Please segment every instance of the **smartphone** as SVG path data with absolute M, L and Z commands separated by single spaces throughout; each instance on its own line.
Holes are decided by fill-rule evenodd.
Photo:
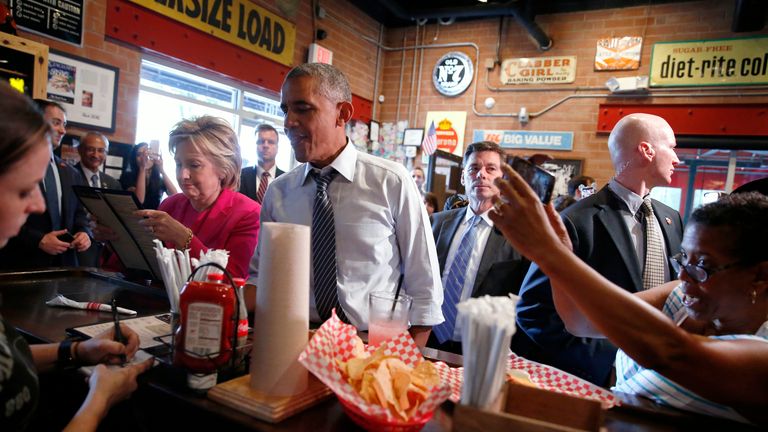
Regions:
M 508 164 L 526 181 L 540 199 L 542 203 L 547 204 L 551 200 L 554 186 L 556 180 L 554 175 L 526 160 L 515 156 L 510 162 L 508 159 Z
M 67 243 L 71 243 L 75 240 L 73 235 L 71 233 L 67 232 L 57 236 L 57 240 L 58 239 L 63 242 Z
M 151 140 L 149 144 L 149 148 L 148 150 L 149 156 L 151 160 L 155 160 L 158 159 L 160 152 L 160 144 L 158 140 Z

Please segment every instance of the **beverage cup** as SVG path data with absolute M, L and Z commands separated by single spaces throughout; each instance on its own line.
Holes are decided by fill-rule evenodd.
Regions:
M 396 299 L 394 292 L 374 292 L 369 294 L 369 325 L 368 329 L 369 345 L 375 346 L 408 330 L 409 315 L 412 305 L 412 297 L 401 293 Z

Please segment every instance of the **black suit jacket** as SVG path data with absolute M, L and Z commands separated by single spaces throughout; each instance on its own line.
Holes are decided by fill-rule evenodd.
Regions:
M 239 192 L 249 197 L 256 202 L 257 191 L 256 186 L 256 174 L 257 170 L 255 165 L 241 169 L 241 177 L 240 188 Z M 276 172 L 275 179 L 285 172 L 276 167 Z
M 10 240 L 5 248 L 0 249 L 0 266 L 4 269 L 32 269 L 62 266 L 78 266 L 77 255 L 74 248 L 58 255 L 49 255 L 39 248 L 39 243 L 44 235 L 59 228 L 52 226 L 51 216 L 47 210 L 41 214 L 30 214 L 18 235 Z M 86 184 L 80 172 L 57 157 L 55 158 L 60 180 L 62 193 L 61 200 L 61 229 L 67 228 L 70 233 L 85 232 L 91 235 L 86 213 L 73 191 L 72 186 Z
M 121 190 L 123 189 L 121 184 L 118 180 L 103 172 L 99 173 L 100 186 L 101 188 L 117 190 Z M 86 186 L 90 186 L 90 179 L 86 177 L 86 175 L 80 162 L 74 166 L 80 173 Z
M 549 364 L 601 385 L 606 384 L 614 360 L 616 348 L 605 339 L 578 338 L 567 332 L 554 307 L 549 280 L 534 263 L 530 268 L 521 289 L 521 297 L 517 307 L 517 331 L 513 339 L 512 350 L 529 359 Z M 621 211 L 627 207 L 607 186 L 595 194 L 578 202 L 564 211 L 562 217 L 577 255 L 600 274 L 630 292 L 636 292 L 642 290 L 642 269 Z M 674 254 L 679 251 L 682 238 L 682 221 L 677 211 L 657 201 L 653 201 L 653 208 L 664 236 L 667 254 Z M 670 275 L 674 278 L 676 273 L 670 268 Z

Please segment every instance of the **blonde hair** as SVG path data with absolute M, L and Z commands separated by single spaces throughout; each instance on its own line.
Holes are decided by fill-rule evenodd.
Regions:
M 223 176 L 221 183 L 222 188 L 226 188 L 237 191 L 240 183 L 240 172 L 242 164 L 241 153 L 237 135 L 228 123 L 223 119 L 211 116 L 203 116 L 195 118 L 183 120 L 176 124 L 169 135 L 169 143 L 170 151 L 175 153 L 177 147 L 183 143 L 189 143 L 199 152 L 210 158 L 214 165 Z

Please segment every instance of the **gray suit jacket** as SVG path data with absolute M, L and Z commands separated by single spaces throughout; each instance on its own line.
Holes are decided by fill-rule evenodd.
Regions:
M 530 268 L 521 289 L 521 298 L 517 307 L 517 331 L 514 336 L 512 346 L 514 352 L 532 360 L 549 364 L 601 385 L 606 384 L 617 349 L 605 339 L 578 338 L 568 333 L 554 306 L 549 278 L 533 263 Z M 578 202 L 564 211 L 562 217 L 574 247 L 574 253 L 604 277 L 630 292 L 636 292 L 642 290 L 642 271 L 627 227 L 621 212 L 625 205 L 609 188 L 604 187 L 599 192 Z M 657 201 L 653 201 L 653 208 L 664 236 L 667 253 L 674 254 L 679 251 L 682 238 L 682 221 L 677 211 Z M 676 273 L 670 268 L 670 274 L 674 278 Z

